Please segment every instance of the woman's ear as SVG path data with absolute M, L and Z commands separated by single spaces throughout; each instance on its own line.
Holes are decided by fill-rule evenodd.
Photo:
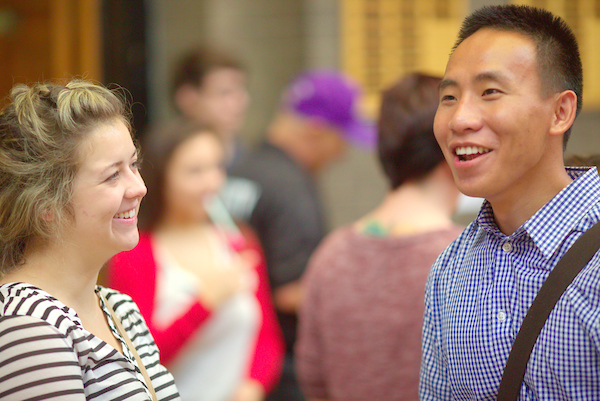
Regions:
M 554 107 L 554 113 L 552 123 L 550 129 L 550 135 L 562 135 L 571 127 L 575 119 L 577 110 L 577 95 L 571 90 L 565 90 L 557 95 Z
M 54 221 L 55 219 L 55 213 L 49 209 L 44 209 L 40 214 L 40 218 L 45 221 L 50 222 Z

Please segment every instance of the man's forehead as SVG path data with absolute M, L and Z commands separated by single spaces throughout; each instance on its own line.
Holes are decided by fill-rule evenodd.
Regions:
M 500 70 L 486 70 L 478 73 L 470 79 L 473 83 L 494 82 L 505 84 L 508 80 L 506 73 Z M 441 90 L 445 88 L 455 86 L 459 86 L 459 82 L 456 80 L 446 75 L 442 80 L 439 85 L 439 89 Z
M 532 62 L 536 62 L 536 49 L 532 40 L 526 36 L 512 31 L 503 31 L 485 28 L 476 32 L 459 44 L 448 60 L 445 75 L 440 87 L 457 85 L 458 77 L 468 71 L 469 80 L 476 82 L 489 81 L 506 82 L 508 69 L 524 69 L 530 66 Z

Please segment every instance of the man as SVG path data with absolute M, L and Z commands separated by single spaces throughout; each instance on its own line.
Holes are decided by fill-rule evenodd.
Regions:
M 174 105 L 180 116 L 185 119 L 198 122 L 207 126 L 216 131 L 223 141 L 226 152 L 228 170 L 236 165 L 242 157 L 243 150 L 238 139 L 238 134 L 246 120 L 246 115 L 249 104 L 246 71 L 242 63 L 234 57 L 218 49 L 206 46 L 202 46 L 188 50 L 181 58 L 175 66 L 172 80 L 172 96 Z
M 360 97 L 358 86 L 340 73 L 333 71 L 309 71 L 295 78 L 285 92 L 279 109 L 267 130 L 266 142 L 262 145 L 233 171 L 232 175 L 254 183 L 253 188 L 247 185 L 232 186 L 225 197 L 228 207 L 236 217 L 249 221 L 257 233 L 263 246 L 273 292 L 273 297 L 286 342 L 287 355 L 279 389 L 271 396 L 270 400 L 302 400 L 301 392 L 294 377 L 292 356 L 297 324 L 296 312 L 301 301 L 302 293 L 299 280 L 306 267 L 309 257 L 327 232 L 315 180 L 316 174 L 342 154 L 347 140 L 365 146 L 373 146 L 375 137 L 374 125 L 363 120 L 358 113 Z
M 465 194 L 486 199 L 477 218 L 434 264 L 426 286 L 420 393 L 421 400 L 495 399 L 505 364 L 515 337 L 531 303 L 551 270 L 579 236 L 600 219 L 600 179 L 595 169 L 564 169 L 563 152 L 574 120 L 581 106 L 582 70 L 577 43 L 573 33 L 561 19 L 541 9 L 510 5 L 483 8 L 470 15 L 463 24 L 440 86 L 440 102 L 434 124 L 435 135 L 452 169 L 456 185 Z M 596 254 L 560 299 L 541 332 L 531 356 L 520 393 L 520 400 L 583 400 L 600 399 L 600 369 L 598 363 L 600 328 L 598 322 L 600 299 L 600 256 Z

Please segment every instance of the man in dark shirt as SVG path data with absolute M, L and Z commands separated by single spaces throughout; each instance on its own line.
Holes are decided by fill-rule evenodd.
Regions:
M 375 133 L 373 124 L 362 119 L 358 114 L 360 97 L 359 87 L 347 77 L 336 71 L 312 71 L 297 76 L 285 91 L 280 108 L 268 128 L 265 142 L 232 171 L 228 193 L 224 194 L 224 199 L 229 209 L 235 217 L 249 222 L 256 231 L 264 249 L 275 304 L 286 342 L 287 355 L 280 386 L 268 400 L 303 400 L 294 377 L 292 353 L 296 335 L 296 312 L 303 296 L 299 280 L 306 267 L 309 257 L 327 232 L 315 179 L 316 174 L 342 154 L 348 141 L 363 146 L 374 145 Z

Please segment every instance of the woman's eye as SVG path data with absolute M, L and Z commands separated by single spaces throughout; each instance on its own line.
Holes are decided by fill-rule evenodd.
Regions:
M 119 174 L 118 170 L 117 172 L 113 173 L 107 180 L 108 181 L 116 180 L 118 178 Z
M 456 100 L 455 99 L 455 97 L 451 95 L 445 95 L 441 97 L 441 102 L 448 101 Z
M 141 163 L 138 159 L 131 164 L 131 169 L 134 171 L 139 171 L 141 166 Z

